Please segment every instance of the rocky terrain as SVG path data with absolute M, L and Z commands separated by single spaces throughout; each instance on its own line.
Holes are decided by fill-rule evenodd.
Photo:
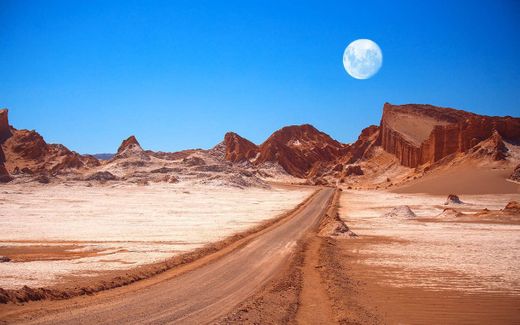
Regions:
M 492 311 L 483 321 L 511 323 L 518 305 L 518 258 L 516 240 L 520 224 L 519 196 L 520 118 L 482 116 L 462 111 L 425 105 L 385 105 L 380 124 L 364 128 L 356 141 L 345 145 L 308 124 L 283 127 L 258 145 L 232 132 L 226 133 L 221 142 L 209 149 L 191 149 L 175 152 L 158 152 L 144 149 L 135 135 L 123 140 L 114 154 L 82 155 L 58 144 L 49 144 L 34 130 L 18 130 L 8 123 L 8 110 L 0 110 L 0 180 L 3 184 L 0 214 L 0 227 L 6 232 L 0 243 L 0 302 L 8 306 L 0 311 L 0 317 L 33 317 L 55 302 L 46 299 L 64 299 L 93 293 L 82 302 L 99 309 L 99 300 L 124 291 L 125 312 L 114 313 L 109 302 L 105 304 L 107 318 L 142 316 L 153 310 L 160 314 L 164 309 L 158 300 L 172 302 L 171 290 L 156 286 L 157 294 L 139 290 L 149 283 L 168 284 L 185 270 L 200 270 L 202 277 L 173 284 L 183 306 L 189 297 L 197 307 L 208 293 L 218 302 L 228 299 L 217 296 L 222 288 L 232 288 L 233 303 L 225 308 L 213 302 L 212 308 L 222 310 L 223 322 L 278 323 L 371 323 L 424 322 L 437 316 L 423 306 L 435 303 L 435 311 L 446 310 L 445 323 L 461 319 L 471 323 L 481 316 L 481 305 Z M 256 274 L 272 266 L 272 255 L 289 254 L 265 284 Z M 67 320 L 78 300 L 71 299 L 57 315 Z M 259 253 L 243 243 L 260 242 L 274 247 Z M 198 258 L 220 261 L 218 273 Z M 315 231 L 302 230 L 302 220 L 315 222 Z M 235 293 L 245 287 L 243 281 L 253 289 L 240 296 Z M 236 277 L 246 264 L 253 273 Z M 244 257 L 242 247 L 249 247 L 251 259 Z M 32 299 L 45 301 L 18 306 Z M 336 190 L 324 186 L 314 187 L 306 185 L 336 185 Z M 209 279 L 215 279 L 214 285 L 204 288 Z M 399 310 L 404 306 L 412 308 L 413 313 Z M 175 315 L 179 308 L 168 308 Z
M 492 157 L 497 160 L 504 159 L 506 151 L 502 138 L 512 142 L 520 140 L 520 119 L 511 117 L 495 117 L 483 116 L 455 109 L 437 107 L 429 105 L 405 105 L 397 106 L 385 103 L 381 123 L 381 145 L 388 152 L 396 155 L 402 165 L 413 168 L 428 163 L 433 163 L 451 154 L 458 153 L 463 153 L 476 146 L 483 141 L 492 138 L 496 146 L 496 154 Z
M 176 152 L 156 152 L 143 149 L 134 135 L 124 140 L 115 155 L 105 154 L 97 157 L 90 155 L 81 155 L 57 144 L 48 144 L 36 131 L 18 130 L 8 124 L 8 110 L 0 110 L 0 182 L 36 181 L 45 183 L 60 179 L 64 180 L 130 182 L 145 185 L 151 182 L 171 182 L 188 181 L 197 183 L 228 184 L 240 187 L 256 186 L 265 187 L 269 181 L 284 177 L 291 182 L 321 185 L 340 183 L 352 188 L 386 188 L 406 184 L 429 175 L 437 174 L 461 165 L 476 166 L 489 169 L 504 169 L 515 180 L 514 168 L 520 161 L 520 118 L 483 116 L 455 109 L 416 104 L 396 105 L 385 103 L 380 125 L 373 125 L 364 129 L 355 143 L 345 144 L 339 142 L 308 124 L 288 126 L 276 131 L 261 144 L 257 145 L 235 133 L 228 132 L 221 143 L 209 150 L 193 149 Z

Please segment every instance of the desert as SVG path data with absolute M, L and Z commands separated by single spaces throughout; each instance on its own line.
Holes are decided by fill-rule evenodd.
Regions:
M 0 324 L 122 324 L 313 325 L 336 324 L 520 324 L 520 67 L 517 56 L 520 51 L 520 4 L 510 0 L 452 1 L 324 1 L 129 1 L 1 0 L 0 5 L 0 303 Z
M 259 146 L 231 131 L 213 149 L 195 149 L 169 153 L 144 150 L 135 136 L 124 139 L 114 155 L 80 155 L 62 146 L 47 143 L 38 133 L 8 126 L 8 110 L 2 110 L 6 135 L 2 146 L 6 176 L 2 188 L 1 209 L 0 276 L 1 316 L 8 322 L 50 323 L 61 322 L 139 322 L 141 312 L 159 313 L 155 322 L 277 323 L 381 323 L 408 322 L 428 323 L 438 317 L 438 309 L 446 310 L 441 319 L 446 323 L 489 321 L 516 322 L 520 290 L 518 242 L 520 231 L 520 187 L 515 178 L 520 152 L 517 144 L 519 119 L 482 117 L 451 109 L 418 105 L 395 106 L 385 103 L 381 125 L 368 127 L 353 144 L 342 144 L 310 125 L 290 126 L 276 131 Z M 506 131 L 480 132 L 472 147 L 443 145 L 453 149 L 423 153 L 419 150 L 452 123 L 461 123 L 457 130 L 463 130 L 474 122 L 456 120 L 460 116 L 468 116 L 483 123 L 503 125 Z M 168 312 L 160 314 L 154 305 L 138 303 L 147 295 L 170 305 Z M 215 301 L 213 308 L 197 310 L 199 300 Z M 176 295 L 163 295 L 167 288 L 177 288 Z M 395 152 L 416 152 L 414 156 L 400 156 Z M 425 118 L 429 129 L 417 128 Z M 436 307 L 424 310 L 425 303 Z M 273 294 L 281 286 L 283 294 Z M 121 317 L 113 317 L 115 308 Z M 118 308 L 108 301 L 118 301 Z

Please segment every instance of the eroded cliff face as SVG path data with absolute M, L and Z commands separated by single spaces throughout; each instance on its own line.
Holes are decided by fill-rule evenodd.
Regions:
M 12 135 L 8 121 L 8 110 L 6 109 L 1 109 L 0 112 L 0 144 L 4 142 L 6 140 Z
M 384 150 L 396 156 L 402 165 L 413 168 L 426 163 L 433 163 L 451 154 L 466 152 L 479 143 L 493 136 L 494 131 L 502 138 L 507 141 L 516 142 L 520 140 L 520 119 L 511 117 L 496 117 L 484 116 L 458 110 L 427 105 L 410 104 L 406 105 L 393 105 L 385 103 L 380 128 L 380 143 Z
M 11 136 L 10 128 L 8 122 L 8 110 L 3 108 L 0 112 L 0 145 Z M 1 146 L 0 147 L 0 183 L 8 182 L 12 179 L 7 170 L 5 166 L 6 159 L 5 155 Z

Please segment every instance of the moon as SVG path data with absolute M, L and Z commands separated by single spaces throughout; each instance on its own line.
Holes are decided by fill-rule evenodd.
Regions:
M 382 65 L 383 57 L 381 49 L 374 41 L 367 39 L 359 39 L 350 43 L 346 48 L 343 55 L 343 65 L 348 74 L 354 78 L 359 79 L 368 79 L 375 75 L 380 69 Z

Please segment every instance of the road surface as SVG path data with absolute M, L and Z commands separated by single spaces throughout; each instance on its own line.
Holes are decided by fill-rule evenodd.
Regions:
M 59 323 L 92 324 L 162 324 L 167 323 L 200 324 L 208 323 L 224 316 L 249 297 L 275 276 L 289 260 L 293 247 L 299 239 L 315 225 L 326 210 L 335 190 L 331 188 L 323 188 L 292 216 L 259 235 L 247 244 L 216 260 L 186 273 L 144 286 L 141 284 L 136 290 L 131 285 L 90 296 L 85 296 L 59 302 L 57 306 L 50 302 L 35 303 L 38 308 L 30 307 L 27 313 L 22 313 L 23 322 L 34 324 L 55 324 Z

